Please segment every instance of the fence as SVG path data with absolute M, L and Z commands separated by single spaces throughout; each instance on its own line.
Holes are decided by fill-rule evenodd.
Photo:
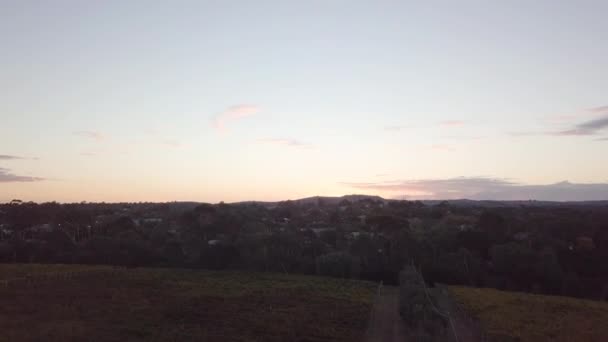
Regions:
M 448 341 L 460 342 L 460 338 L 455 327 L 454 320 L 449 312 L 445 310 L 441 310 L 436 304 L 421 274 L 414 265 L 407 265 L 400 274 L 400 312 L 402 317 L 409 326 L 411 340 L 422 341 Z
M 378 303 L 380 298 L 383 285 L 383 282 L 381 281 L 378 286 L 373 300 L 371 305 L 370 316 L 368 321 L 368 325 L 365 336 L 367 337 L 366 340 L 368 340 L 370 336 L 374 335 L 373 327 L 375 326 L 374 323 L 376 320 L 376 311 L 378 307 Z
M 450 329 L 451 332 L 455 342 L 459 342 L 459 339 L 458 334 L 455 327 L 454 321 L 449 311 L 443 311 L 438 308 L 437 307 L 431 298 L 428 288 L 423 280 L 422 282 L 426 298 L 433 311 L 448 321 Z

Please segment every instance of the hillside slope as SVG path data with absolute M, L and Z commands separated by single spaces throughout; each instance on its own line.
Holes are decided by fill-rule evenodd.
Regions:
M 103 270 L 98 267 L 62 265 L 0 265 L 0 281 L 12 280 L 0 288 L 0 341 L 264 341 L 356 341 L 362 338 L 368 322 L 375 285 L 366 282 L 327 278 L 264 273 L 222 272 L 176 269 L 119 269 Z
M 462 287 L 449 287 L 450 293 L 459 305 L 471 316 L 479 322 L 483 331 L 487 334 L 489 341 L 510 341 L 533 342 L 554 341 L 558 342 L 575 341 L 597 342 L 608 341 L 608 303 L 564 297 L 539 295 L 515 292 L 509 292 L 492 289 L 486 289 Z

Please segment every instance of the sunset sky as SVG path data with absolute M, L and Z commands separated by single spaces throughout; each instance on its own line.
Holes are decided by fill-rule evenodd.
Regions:
M 608 1 L 341 1 L 337 0 L 215 1 L 50 1 L 0 0 L 0 202 L 15 199 L 38 201 L 199 201 L 282 200 L 316 195 L 375 194 L 390 198 L 443 198 L 567 200 L 608 199 Z

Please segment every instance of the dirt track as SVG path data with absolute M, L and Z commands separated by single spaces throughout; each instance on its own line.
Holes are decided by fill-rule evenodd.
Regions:
M 398 308 L 399 304 L 399 291 L 397 287 L 389 286 L 381 286 L 373 307 L 369 325 L 365 340 L 365 342 L 401 342 L 405 341 L 405 328 L 404 323 L 399 314 Z

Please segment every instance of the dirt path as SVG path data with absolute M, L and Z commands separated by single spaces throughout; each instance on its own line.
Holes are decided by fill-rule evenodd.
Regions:
M 398 310 L 399 304 L 399 291 L 397 287 L 389 286 L 381 286 L 373 308 L 367 333 L 364 342 L 405 342 L 405 327 Z

